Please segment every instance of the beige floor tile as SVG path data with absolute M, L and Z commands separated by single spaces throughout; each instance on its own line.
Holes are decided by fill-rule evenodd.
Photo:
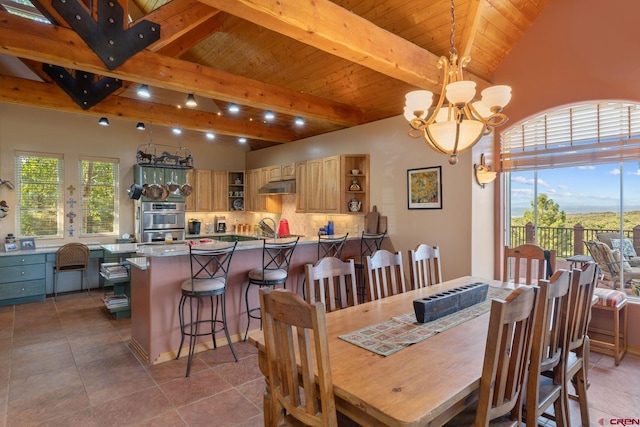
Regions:
M 260 411 L 247 400 L 244 396 L 234 389 L 226 391 L 179 408 L 178 411 L 190 427 L 208 427 L 214 425 L 217 427 L 235 426 L 259 415 Z
M 184 377 L 161 384 L 160 388 L 175 407 L 180 407 L 222 392 L 231 388 L 231 385 L 210 368 L 199 372 L 193 373 L 188 377 Z

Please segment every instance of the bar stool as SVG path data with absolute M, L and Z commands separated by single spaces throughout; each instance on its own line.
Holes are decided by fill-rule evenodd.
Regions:
M 357 285 L 359 302 L 364 303 L 366 298 L 365 269 L 365 261 L 367 256 L 373 255 L 376 251 L 380 249 L 383 241 L 386 236 L 386 230 L 382 233 L 369 233 L 363 232 L 361 237 L 360 246 L 360 254 L 354 257 L 349 257 L 354 260 L 354 265 L 356 269 L 358 278 L 358 283 Z
M 601 288 L 594 289 L 594 296 L 597 297 L 597 302 L 592 306 L 592 310 L 605 312 L 611 314 L 613 318 L 613 331 L 593 327 L 589 326 L 588 332 L 590 340 L 591 351 L 603 354 L 614 356 L 615 364 L 617 367 L 627 351 L 628 324 L 627 307 L 627 298 L 625 292 Z
M 318 262 L 321 258 L 330 257 L 341 258 L 342 250 L 347 239 L 349 233 L 346 233 L 343 237 L 327 236 L 318 235 Z
M 249 291 L 252 285 L 256 285 L 260 287 L 269 287 L 274 288 L 278 285 L 283 285 L 286 289 L 286 282 L 288 278 L 290 264 L 292 256 L 299 239 L 297 236 L 294 240 L 289 240 L 285 242 L 277 242 L 275 238 L 272 242 L 263 241 L 262 266 L 250 270 L 248 274 L 249 280 L 245 293 L 245 304 L 247 312 L 247 325 L 244 340 L 246 341 L 250 325 L 251 319 L 258 319 L 262 329 L 262 318 L 259 307 L 250 308 L 249 303 Z M 257 312 L 259 314 L 251 314 Z
M 215 334 L 224 331 L 229 346 L 237 363 L 238 359 L 229 334 L 227 326 L 225 297 L 229 267 L 237 242 L 230 246 L 219 247 L 212 245 L 194 247 L 189 245 L 190 257 L 191 277 L 183 281 L 181 285 L 182 293 L 178 310 L 181 332 L 181 341 L 176 359 L 180 358 L 182 347 L 186 336 L 189 336 L 189 350 L 186 377 L 190 376 L 190 370 L 198 337 L 211 334 L 215 350 L 217 346 Z M 201 319 L 201 303 L 204 298 L 209 298 L 211 311 L 209 319 Z M 187 299 L 189 302 L 189 322 L 185 324 L 185 308 Z M 203 333 L 199 330 L 201 325 L 205 325 L 206 329 Z M 218 319 L 218 308 L 221 308 L 221 319 Z M 194 310 L 194 299 L 196 306 Z M 216 324 L 221 326 L 216 328 Z

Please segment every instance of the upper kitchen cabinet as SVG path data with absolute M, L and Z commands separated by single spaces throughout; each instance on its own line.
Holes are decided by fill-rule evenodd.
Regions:
M 289 164 L 283 165 L 281 167 L 281 176 L 282 180 L 292 180 L 296 179 L 296 163 L 294 162 Z
M 369 210 L 370 198 L 369 183 L 370 176 L 369 165 L 369 155 L 357 154 L 359 155 L 341 155 L 341 175 L 342 179 L 341 198 L 341 211 L 344 213 L 350 213 L 354 214 L 361 213 L 367 213 Z
M 295 162 L 296 197 L 296 212 L 301 213 L 307 212 L 307 199 L 306 195 L 307 191 L 307 161 Z
M 194 169 L 187 172 L 187 180 L 193 187 L 193 193 L 187 199 L 187 211 L 198 212 L 226 211 L 228 208 L 227 202 L 228 186 L 228 176 L 226 171 L 214 171 L 206 169 Z
M 332 156 L 323 158 L 306 160 L 306 185 L 304 188 L 297 182 L 297 187 L 301 197 L 306 197 L 306 212 L 315 213 L 340 213 L 340 156 Z
M 269 182 L 269 167 L 265 167 L 263 168 L 255 169 L 246 171 L 246 178 L 245 203 L 248 205 L 244 208 L 248 211 L 258 212 L 281 213 L 282 211 L 282 198 L 278 195 L 262 195 L 257 191 L 263 186 Z
M 268 182 L 274 182 L 281 181 L 282 179 L 282 167 L 279 165 L 275 166 L 270 166 L 266 168 L 265 167 L 265 172 L 267 175 Z

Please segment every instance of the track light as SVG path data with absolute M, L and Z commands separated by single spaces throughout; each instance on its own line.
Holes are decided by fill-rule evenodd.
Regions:
M 215 139 L 215 134 L 211 132 L 206 132 L 206 134 L 205 135 L 207 139 L 211 140 Z
M 146 84 L 142 84 L 138 89 L 137 91 L 137 95 L 142 98 L 150 98 L 151 94 L 150 93 L 149 88 Z
M 172 127 L 172 132 L 177 135 L 180 135 L 182 132 L 180 127 L 174 127 L 173 129 Z
M 239 143 L 244 144 L 247 142 L 247 139 L 243 137 L 240 137 L 238 140 Z
M 138 122 L 136 126 L 136 129 L 139 130 L 145 130 L 146 128 L 143 122 Z
M 230 103 L 228 107 L 229 112 L 233 113 L 237 113 L 240 110 L 238 105 L 234 103 Z
M 270 121 L 274 119 L 275 117 L 274 113 L 272 111 L 268 110 L 267 109 L 264 116 L 266 120 Z
M 296 116 L 294 123 L 298 126 L 303 126 L 305 123 L 304 119 L 302 117 L 298 116 L 297 118 Z
M 99 125 L 104 126 L 108 126 L 110 125 L 109 121 L 107 117 L 101 117 L 98 122 Z
M 194 94 L 188 94 L 185 103 L 185 105 L 189 107 L 197 107 L 197 105 L 198 105 L 195 97 Z

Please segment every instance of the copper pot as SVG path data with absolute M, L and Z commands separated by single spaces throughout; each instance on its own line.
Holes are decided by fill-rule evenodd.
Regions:
M 191 195 L 192 191 L 193 190 L 191 185 L 188 183 L 184 183 L 180 188 L 180 193 L 185 196 L 187 196 Z

